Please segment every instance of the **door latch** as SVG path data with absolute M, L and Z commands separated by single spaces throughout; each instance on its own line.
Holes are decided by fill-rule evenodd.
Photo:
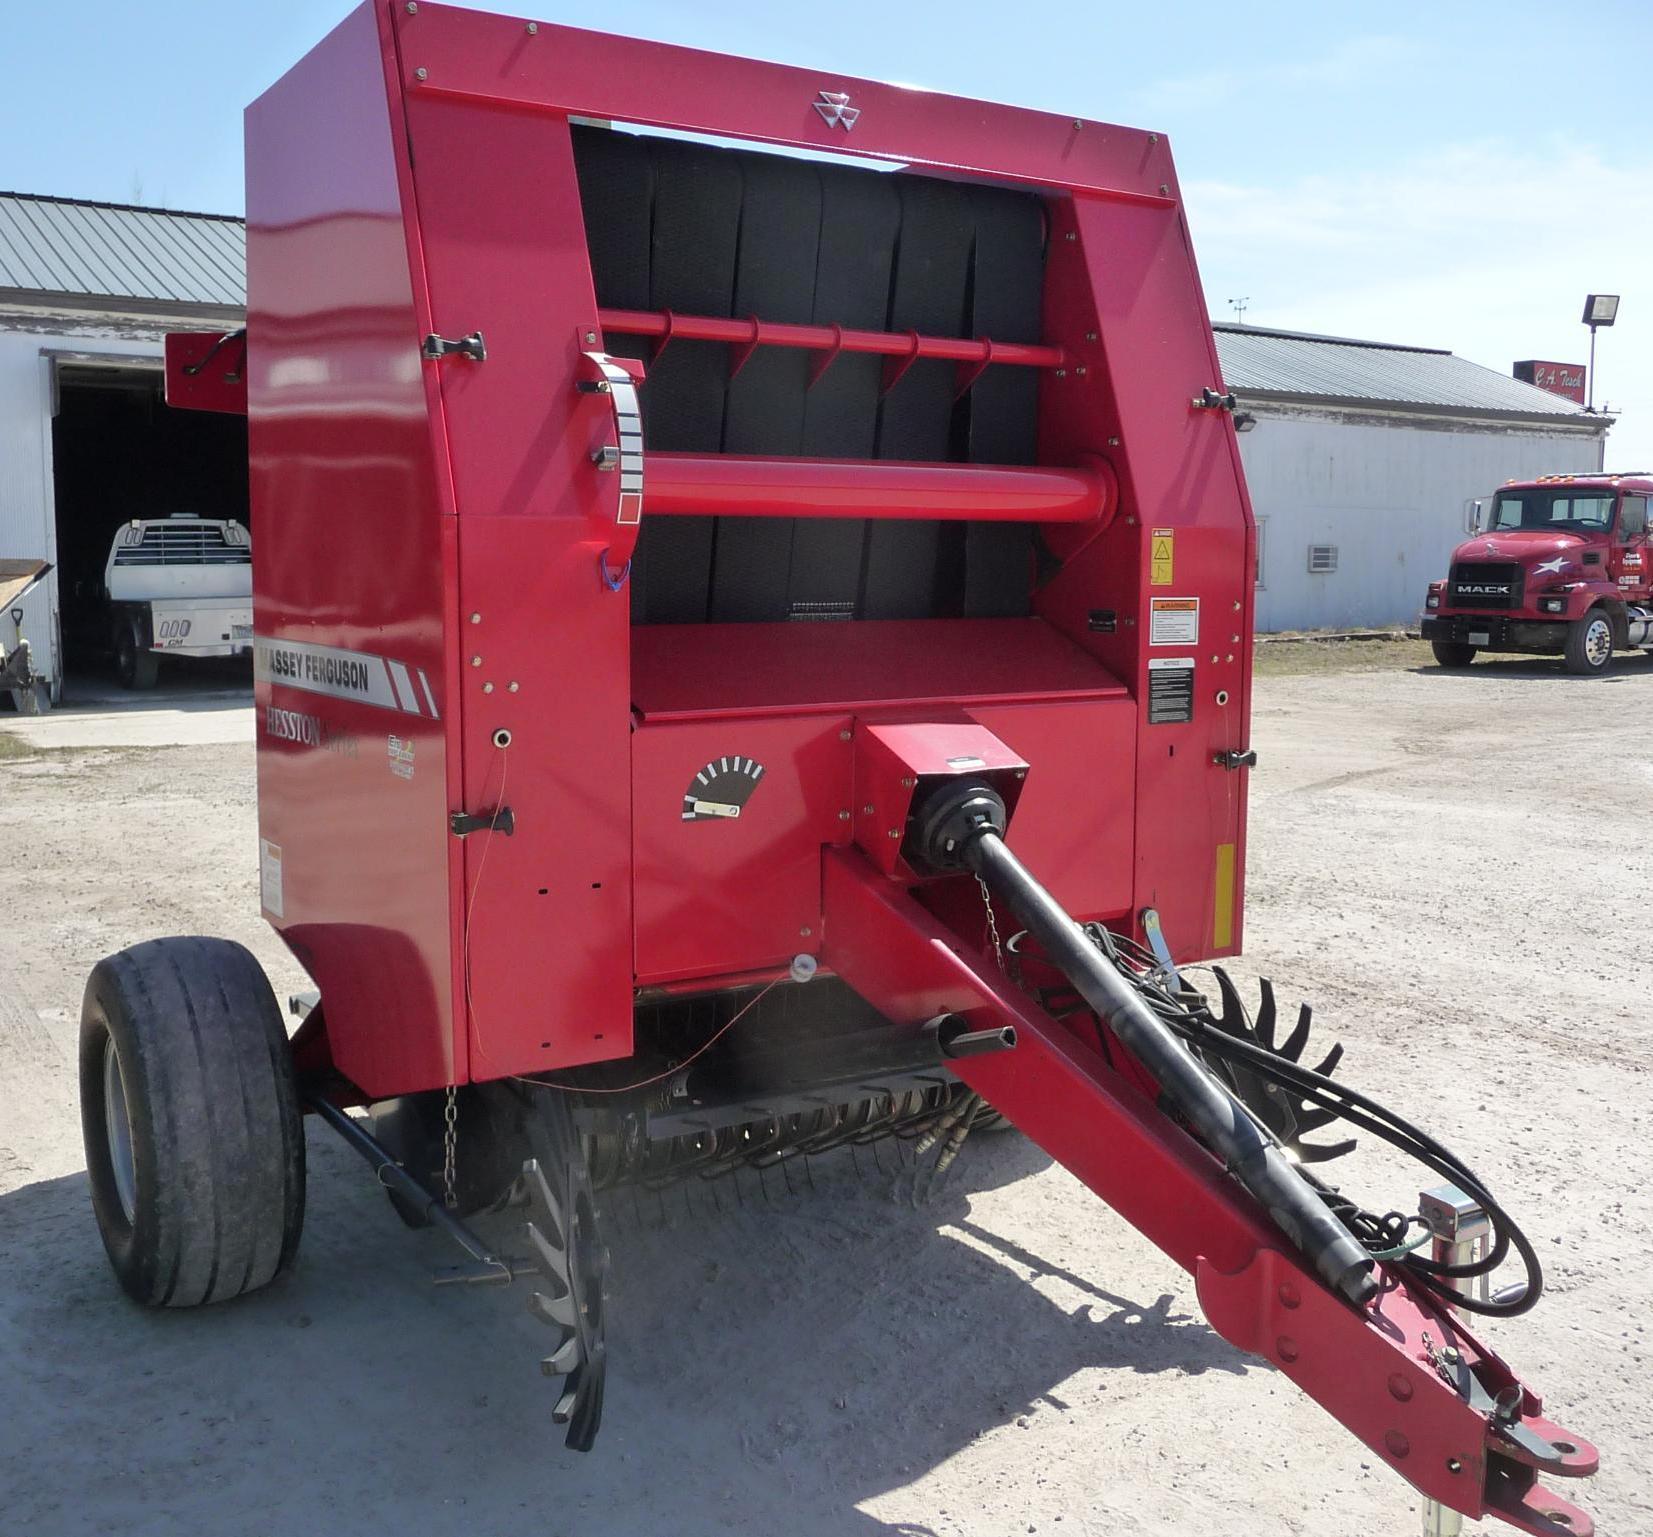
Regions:
M 455 812 L 450 815 L 450 830 L 454 835 L 462 838 L 479 831 L 495 831 L 510 837 L 514 832 L 514 815 L 510 807 L 501 807 L 491 811 L 476 813 Z
M 438 360 L 450 354 L 458 354 L 479 363 L 485 361 L 487 356 L 483 334 L 478 330 L 456 339 L 446 339 L 432 332 L 425 338 L 422 349 L 422 356 L 428 360 Z
M 1240 750 L 1231 749 L 1213 755 L 1213 763 L 1226 769 L 1235 770 L 1244 767 L 1255 767 L 1257 762 L 1257 754 L 1254 749 Z

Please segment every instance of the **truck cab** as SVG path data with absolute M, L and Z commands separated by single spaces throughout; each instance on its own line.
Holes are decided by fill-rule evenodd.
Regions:
M 1441 667 L 1463 668 L 1481 651 L 1560 656 L 1575 675 L 1599 675 L 1609 671 L 1615 650 L 1653 650 L 1653 553 L 1648 530 L 1648 506 L 1653 493 L 1653 472 L 1554 475 L 1506 483 L 1477 516 L 1478 533 L 1454 549 L 1447 578 L 1430 583 L 1420 628 Z
M 125 688 L 146 689 L 155 685 L 161 655 L 204 657 L 250 654 L 252 646 L 252 578 L 250 533 L 237 520 L 215 520 L 182 513 L 165 518 L 131 520 L 116 532 L 105 567 L 104 582 L 117 675 Z

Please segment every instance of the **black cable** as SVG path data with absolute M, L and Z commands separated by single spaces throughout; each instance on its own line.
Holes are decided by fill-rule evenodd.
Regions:
M 1155 980 L 1162 970 L 1157 957 L 1136 942 L 1096 924 L 1086 924 L 1085 931 L 1156 1014 L 1201 1056 L 1243 1067 L 1305 1102 L 1381 1139 L 1458 1187 L 1481 1207 L 1488 1218 L 1494 1240 L 1483 1258 L 1458 1265 L 1435 1261 L 1414 1252 L 1393 1256 L 1419 1218 L 1392 1211 L 1383 1215 L 1367 1211 L 1301 1166 L 1298 1171 L 1345 1226 L 1371 1251 L 1390 1254 L 1415 1281 L 1445 1303 L 1468 1312 L 1490 1316 L 1514 1316 L 1533 1308 L 1543 1290 L 1542 1267 L 1530 1241 L 1469 1167 L 1440 1142 L 1368 1096 L 1258 1044 L 1231 1035 Z M 1528 1278 L 1522 1294 L 1506 1302 L 1482 1301 L 1445 1283 L 1488 1274 L 1504 1262 L 1512 1248 L 1518 1253 Z

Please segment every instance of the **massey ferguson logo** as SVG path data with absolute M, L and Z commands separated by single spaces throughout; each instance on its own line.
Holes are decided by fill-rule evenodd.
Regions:
M 850 105 L 850 96 L 846 93 L 821 90 L 813 106 L 829 127 L 842 126 L 846 132 L 852 130 L 862 110 Z

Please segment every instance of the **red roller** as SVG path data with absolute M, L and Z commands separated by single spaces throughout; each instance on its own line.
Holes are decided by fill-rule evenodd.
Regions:
M 648 454 L 645 511 L 651 515 L 721 515 L 726 516 L 968 520 L 1079 523 L 1110 520 L 1115 504 L 1115 481 L 1107 465 L 1098 459 L 1083 468 L 1019 467 L 676 453 Z

